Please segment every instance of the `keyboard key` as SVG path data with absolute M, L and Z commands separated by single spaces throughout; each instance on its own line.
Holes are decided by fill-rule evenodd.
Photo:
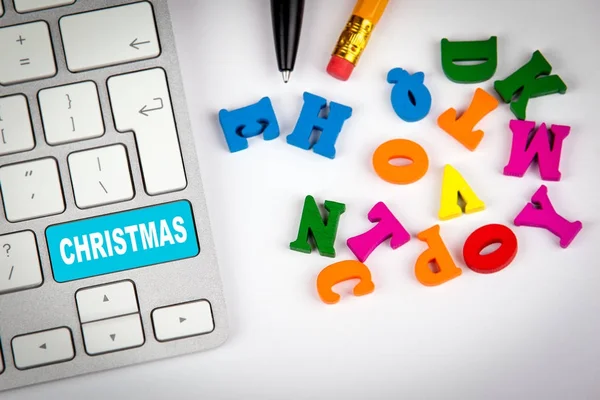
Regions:
M 142 2 L 63 17 L 60 21 L 60 26 L 68 67 L 72 72 L 77 72 L 156 57 L 160 54 L 160 50 L 152 8 L 148 2 Z
M 73 359 L 75 355 L 71 333 L 68 328 L 58 328 L 50 330 L 25 335 L 17 336 L 12 340 L 12 349 L 16 367 L 20 370 L 68 361 Z
M 109 94 L 116 127 L 120 132 L 133 131 L 135 135 L 146 191 L 150 196 L 182 189 L 187 185 L 185 174 L 173 112 L 170 100 L 170 95 L 164 70 L 159 68 L 111 77 L 108 81 Z
M 64 282 L 159 264 L 196 256 L 199 250 L 194 220 L 190 203 L 184 200 L 132 210 L 49 226 L 46 230 L 46 236 L 49 254 L 54 277 L 57 282 Z
M 2 49 L 2 62 L 0 62 L 0 84 L 6 85 L 40 79 L 50 77 L 56 75 L 56 67 L 47 23 L 42 21 L 0 28 L 0 49 Z
M 172 306 L 155 309 L 152 313 L 152 316 L 156 339 L 159 341 L 164 341 L 198 335 L 212 332 L 214 329 L 214 323 L 210 303 L 205 300 L 193 302 Z
M 34 11 L 46 9 L 75 3 L 75 0 L 14 0 L 16 10 L 21 13 Z
M 0 155 L 4 155 L 33 149 L 35 145 L 28 105 L 25 95 L 14 95 L 8 97 L 0 98 Z
M 138 306 L 137 299 L 133 283 L 129 280 L 116 283 L 89 288 L 79 290 L 76 294 L 76 299 L 81 323 L 90 322 L 113 317 L 121 316 L 138 312 Z
M 139 313 L 131 315 L 83 324 L 82 328 L 86 351 L 90 355 L 95 355 L 142 346 L 145 341 Z
M 43 282 L 38 251 L 35 236 L 32 231 L 24 231 L 0 236 L 0 294 L 36 287 L 40 286 Z
M 95 83 L 90 81 L 46 89 L 39 92 L 39 100 L 46 140 L 51 145 L 60 144 L 102 136 L 105 131 L 101 113 L 97 89 Z
M 55 158 L 47 158 L 38 160 L 0 167 L 0 184 L 6 217 L 11 222 L 17 222 L 62 213 L 65 209 L 62 189 L 59 177 L 57 164 Z
M 134 194 L 127 155 L 124 145 L 118 144 L 110 146 L 72 153 L 68 157 L 69 168 L 71 175 L 76 204 L 81 208 L 85 208 L 113 203 L 132 199 Z

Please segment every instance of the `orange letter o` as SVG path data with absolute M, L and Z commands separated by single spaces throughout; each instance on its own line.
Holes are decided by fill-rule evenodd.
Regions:
M 423 148 L 418 144 L 412 141 L 404 139 L 394 139 L 381 144 L 374 152 L 372 161 L 375 171 L 379 177 L 388 182 L 396 184 L 408 184 L 416 182 L 424 176 L 428 169 L 429 163 L 427 154 Z M 391 160 L 398 158 L 409 159 L 413 163 L 403 166 L 397 166 L 390 164 Z

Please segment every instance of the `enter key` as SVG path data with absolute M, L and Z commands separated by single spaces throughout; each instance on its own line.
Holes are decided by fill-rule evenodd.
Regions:
M 109 94 L 114 118 L 117 130 L 121 132 L 134 131 L 136 139 L 146 191 L 150 196 L 183 189 L 187 184 L 177 131 L 172 108 L 166 76 L 164 70 L 156 68 L 148 70 L 111 77 L 108 81 Z

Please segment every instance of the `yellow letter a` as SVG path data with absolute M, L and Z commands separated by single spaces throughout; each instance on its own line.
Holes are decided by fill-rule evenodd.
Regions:
M 465 213 L 469 214 L 483 210 L 485 206 L 484 202 L 480 200 L 457 170 L 450 165 L 444 166 L 444 172 L 440 205 L 438 216 L 440 220 L 448 220 L 462 215 L 462 210 L 458 203 L 459 194 L 465 204 Z

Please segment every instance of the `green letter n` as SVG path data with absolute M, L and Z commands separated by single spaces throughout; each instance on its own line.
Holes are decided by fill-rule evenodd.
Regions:
M 320 211 L 313 197 L 309 195 L 305 199 L 302 214 L 298 235 L 296 240 L 290 243 L 290 249 L 301 252 L 307 253 L 311 253 L 312 248 L 309 242 L 309 234 L 313 238 L 316 246 L 321 256 L 331 257 L 335 257 L 335 251 L 334 244 L 340 217 L 345 210 L 345 204 L 331 201 L 324 201 L 324 207 L 330 213 L 322 220 Z

